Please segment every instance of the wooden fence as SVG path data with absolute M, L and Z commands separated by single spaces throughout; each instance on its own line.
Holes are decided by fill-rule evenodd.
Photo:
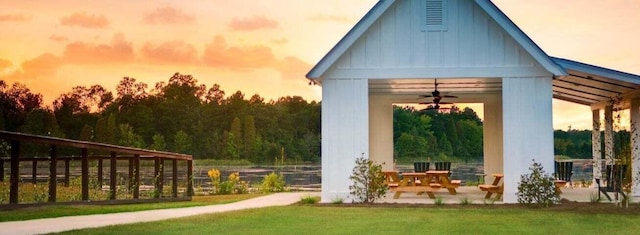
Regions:
M 140 160 L 147 160 L 154 161 L 154 174 L 157 178 L 154 182 L 155 191 L 162 192 L 164 183 L 164 163 L 170 160 L 172 167 L 172 193 L 171 198 L 178 198 L 178 161 L 186 161 L 187 167 L 187 186 L 186 193 L 189 200 L 193 193 L 193 161 L 191 155 L 134 148 L 106 144 L 51 137 L 4 131 L 0 131 L 0 138 L 10 144 L 10 153 L 8 158 L 0 158 L 0 181 L 5 181 L 5 162 L 8 161 L 10 165 L 10 179 L 9 204 L 16 206 L 19 202 L 20 163 L 25 161 L 32 162 L 32 182 L 36 183 L 38 162 L 47 161 L 49 166 L 48 182 L 49 186 L 48 195 L 48 202 L 52 203 L 56 201 L 58 161 L 64 161 L 64 185 L 69 187 L 70 169 L 70 161 L 81 161 L 81 201 L 89 201 L 89 160 L 97 160 L 98 180 L 102 186 L 103 174 L 103 160 L 110 160 L 110 169 L 109 200 L 116 200 L 117 184 L 117 160 L 128 160 L 129 186 L 133 191 L 133 200 L 140 199 Z M 45 157 L 21 157 L 21 147 L 26 143 L 49 145 L 49 155 Z M 58 157 L 58 150 L 61 146 L 80 150 L 80 157 Z M 89 150 L 110 153 L 109 156 L 89 156 Z M 157 193 L 153 195 L 155 199 L 161 198 L 161 193 Z

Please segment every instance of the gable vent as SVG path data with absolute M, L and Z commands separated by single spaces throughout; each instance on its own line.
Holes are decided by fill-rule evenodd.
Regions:
M 423 31 L 446 31 L 446 0 L 421 0 L 422 5 L 421 9 L 423 9 L 422 19 L 424 19 L 422 26 Z

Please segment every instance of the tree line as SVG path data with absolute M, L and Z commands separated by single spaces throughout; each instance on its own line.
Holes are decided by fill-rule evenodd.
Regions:
M 43 105 L 42 94 L 33 93 L 24 84 L 18 83 L 10 85 L 0 79 L 0 129 L 4 130 L 105 143 L 163 151 L 169 151 L 191 154 L 198 159 L 246 160 L 254 163 L 295 162 L 307 162 L 312 163 L 320 161 L 320 103 L 313 101 L 309 102 L 298 96 L 288 96 L 266 102 L 258 93 L 248 98 L 239 90 L 228 96 L 217 83 L 209 87 L 199 83 L 193 76 L 176 73 L 165 82 L 157 82 L 153 88 L 130 77 L 124 77 L 118 84 L 114 93 L 99 85 L 78 86 L 56 98 L 50 106 Z M 435 110 L 421 110 L 408 106 L 393 106 L 394 156 L 400 159 L 428 158 L 445 160 L 480 161 L 483 157 L 483 131 L 482 121 L 472 109 L 453 107 L 447 112 L 439 112 Z M 556 130 L 554 144 L 555 154 L 576 158 L 591 158 L 591 131 Z M 615 136 L 616 154 L 624 154 L 629 147 L 627 131 L 618 131 Z
M 291 162 L 318 162 L 320 158 L 320 104 L 314 101 L 309 102 L 298 96 L 288 96 L 266 102 L 263 97 L 256 94 L 248 98 L 240 90 L 227 96 L 217 83 L 209 87 L 199 83 L 193 76 L 176 73 L 166 82 L 157 82 L 153 88 L 130 77 L 124 77 L 117 86 L 115 94 L 97 84 L 89 87 L 78 86 L 56 98 L 51 107 L 43 105 L 42 95 L 31 92 L 24 84 L 16 83 L 11 86 L 0 80 L 0 127 L 4 130 L 105 143 L 163 151 L 169 151 L 191 154 L 197 159 L 207 158 L 233 160 L 245 160 L 255 163 L 272 163 L 276 160 Z

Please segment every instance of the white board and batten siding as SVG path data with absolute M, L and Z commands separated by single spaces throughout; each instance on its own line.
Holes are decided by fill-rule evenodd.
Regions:
M 512 38 L 472 0 L 442 0 L 446 27 L 442 30 L 425 30 L 423 9 L 425 0 L 404 0 L 395 2 L 337 61 L 323 77 L 328 78 L 367 78 L 371 79 L 406 78 L 446 78 L 469 77 L 504 77 L 543 76 L 551 74 L 543 68 Z
M 336 198 L 349 199 L 348 187 L 350 183 L 349 177 L 354 166 L 356 158 L 363 156 L 368 158 L 369 150 L 368 83 L 367 79 L 325 79 L 323 83 L 322 94 L 323 98 L 321 106 L 322 110 L 321 118 L 322 130 L 321 150 L 322 154 L 322 193 L 321 198 L 322 202 L 330 202 Z
M 371 138 L 370 134 L 389 132 L 388 122 L 387 108 L 369 110 L 370 105 L 387 105 L 382 97 L 370 97 L 368 83 L 370 79 L 502 78 L 502 93 L 493 105 L 503 105 L 495 111 L 502 111 L 502 117 L 494 117 L 496 130 L 489 134 L 497 139 L 491 143 L 502 144 L 502 151 L 493 148 L 490 152 L 504 156 L 484 156 L 492 158 L 489 162 L 502 163 L 502 166 L 490 168 L 496 171 L 502 170 L 505 176 L 504 203 L 515 203 L 516 182 L 520 175 L 527 172 L 532 158 L 543 163 L 544 169 L 552 169 L 553 160 L 552 111 L 551 107 L 552 73 L 540 64 L 539 55 L 528 54 L 532 45 L 522 46 L 522 37 L 517 40 L 512 37 L 514 28 L 505 29 L 474 0 L 443 0 L 442 19 L 446 27 L 434 28 L 424 27 L 426 11 L 424 7 L 427 0 L 383 1 L 389 7 L 373 21 L 367 21 L 368 29 L 355 28 L 362 33 L 357 39 L 347 37 L 344 41 L 346 45 L 338 45 L 339 50 L 330 52 L 329 57 L 330 65 L 322 64 L 310 72 L 312 78 L 321 80 L 323 89 L 322 116 L 322 202 L 330 202 L 338 198 L 349 200 L 349 176 L 357 158 L 364 154 L 367 158 L 370 151 L 393 151 L 389 144 L 379 148 L 369 146 L 393 138 Z M 368 115 L 382 113 L 385 118 L 373 118 Z M 388 159 L 374 154 L 375 161 Z M 501 119 L 502 127 L 496 126 Z M 489 174 L 501 172 L 485 172 Z

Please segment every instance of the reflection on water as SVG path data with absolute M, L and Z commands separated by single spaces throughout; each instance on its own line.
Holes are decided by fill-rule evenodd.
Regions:
M 194 184 L 205 187 L 210 186 L 210 181 L 207 175 L 207 171 L 213 168 L 219 169 L 224 180 L 231 172 L 239 172 L 242 180 L 248 181 L 252 185 L 259 184 L 265 176 L 273 172 L 278 172 L 283 175 L 287 185 L 293 188 L 300 189 L 312 189 L 319 190 L 321 183 L 321 169 L 320 165 L 301 165 L 299 166 L 200 166 L 196 166 L 194 170 Z M 478 180 L 477 174 L 484 174 L 483 162 L 477 163 L 452 163 L 452 174 L 451 178 L 462 180 L 462 185 L 469 184 L 476 184 Z M 574 161 L 572 182 L 579 182 L 583 180 L 588 181 L 592 180 L 592 161 L 589 159 L 578 159 Z M 400 172 L 413 172 L 413 165 L 398 165 L 397 167 Z M 548 174 L 552 174 L 555 169 L 544 169 Z M 489 175 L 494 172 L 486 172 Z

